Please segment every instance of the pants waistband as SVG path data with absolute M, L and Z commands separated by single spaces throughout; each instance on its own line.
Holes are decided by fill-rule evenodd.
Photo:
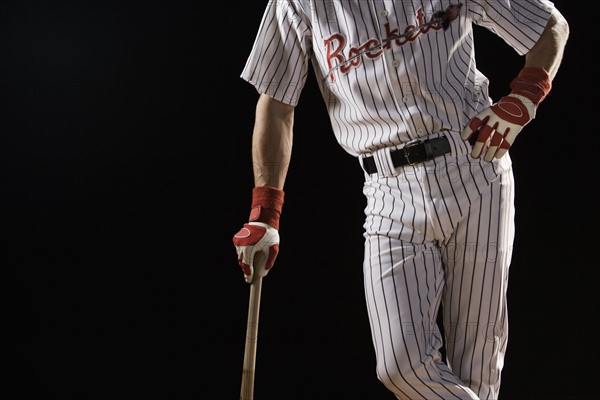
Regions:
M 380 149 L 372 153 L 359 155 L 359 162 L 363 170 L 370 175 L 376 173 L 382 176 L 394 176 L 399 173 L 397 169 L 409 165 L 415 165 L 447 154 L 451 154 L 455 156 L 462 154 L 466 154 L 471 151 L 471 145 L 461 139 L 459 133 L 447 131 L 444 131 L 439 133 L 403 144 L 397 147 L 388 147 Z

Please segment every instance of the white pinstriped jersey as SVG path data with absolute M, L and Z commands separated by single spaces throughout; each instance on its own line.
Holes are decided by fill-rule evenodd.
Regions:
M 438 24 L 417 28 L 431 20 L 433 13 L 447 9 L 451 1 L 331 0 L 269 0 L 255 42 L 241 76 L 259 91 L 290 105 L 297 105 L 312 63 L 330 118 L 333 131 L 339 144 L 351 155 L 367 154 L 384 147 L 392 147 L 445 130 L 459 133 L 473 116 L 491 103 L 488 93 L 488 80 L 475 66 L 472 24 L 478 24 L 496 33 L 520 55 L 527 53 L 542 33 L 554 4 L 546 0 L 463 0 L 459 16 L 446 31 Z M 409 36 L 391 40 L 385 39 L 410 31 Z

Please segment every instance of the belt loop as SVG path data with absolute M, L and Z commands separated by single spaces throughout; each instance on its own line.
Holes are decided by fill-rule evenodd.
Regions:
M 379 175 L 385 177 L 389 177 L 399 175 L 394 164 L 391 154 L 395 149 L 391 147 L 386 147 L 381 149 L 380 149 L 373 154 L 376 167 Z

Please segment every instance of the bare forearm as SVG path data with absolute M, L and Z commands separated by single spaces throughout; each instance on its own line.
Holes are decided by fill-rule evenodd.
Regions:
M 534 67 L 543 68 L 549 75 L 552 80 L 555 76 L 562 60 L 565 45 L 569 35 L 569 27 L 567 22 L 561 14 L 556 10 L 554 10 L 545 29 L 536 45 L 526 54 L 525 67 Z
M 261 95 L 257 103 L 255 123 L 253 132 L 252 149 L 253 167 L 255 186 L 270 186 L 283 189 L 284 184 L 291 158 L 294 108 L 289 105 L 274 100 L 265 95 Z

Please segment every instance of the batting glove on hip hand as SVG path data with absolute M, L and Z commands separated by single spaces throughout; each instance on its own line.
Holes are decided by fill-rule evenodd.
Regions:
M 534 118 L 538 106 L 548 93 L 551 87 L 551 80 L 546 71 L 540 68 L 527 67 L 522 69 L 518 76 L 511 83 L 512 92 L 472 118 L 461 134 L 462 140 L 469 140 L 475 135 L 476 140 L 473 146 L 471 154 L 474 158 L 479 158 L 485 152 L 484 160 L 489 162 L 495 158 L 499 159 L 508 151 L 522 128 Z
M 244 274 L 244 278 L 247 283 L 252 283 L 256 276 L 263 278 L 273 266 L 279 251 L 279 221 L 283 203 L 284 192 L 277 188 L 266 186 L 260 186 L 253 189 L 251 210 L 249 220 L 233 237 L 233 243 L 236 249 L 239 264 Z

